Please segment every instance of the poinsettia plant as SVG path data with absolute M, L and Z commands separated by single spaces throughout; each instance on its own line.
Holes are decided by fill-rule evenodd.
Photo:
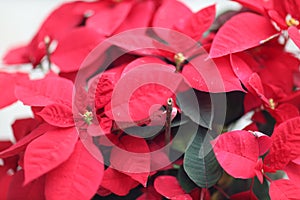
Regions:
M 241 9 L 216 14 L 216 4 L 211 5 L 194 12 L 183 3 L 176 0 L 97 0 L 93 1 L 73 1 L 65 3 L 53 11 L 42 24 L 28 44 L 8 51 L 2 60 L 5 64 L 0 73 L 1 91 L 0 108 L 4 108 L 18 101 L 31 108 L 33 118 L 18 119 L 11 125 L 16 142 L 0 141 L 0 157 L 4 163 L 0 166 L 0 197 L 4 199 L 154 199 L 273 199 L 298 199 L 300 191 L 300 81 L 299 59 L 300 37 L 300 0 L 283 1 L 275 0 L 234 0 L 241 5 Z M 21 69 L 24 64 L 30 64 L 31 68 L 27 73 L 9 70 L 11 65 Z M 287 47 L 292 43 L 297 48 L 291 52 Z M 33 77 L 32 72 L 41 71 L 40 77 Z

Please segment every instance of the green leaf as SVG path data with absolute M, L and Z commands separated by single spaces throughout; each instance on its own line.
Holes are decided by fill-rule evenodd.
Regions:
M 181 186 L 185 191 L 185 192 L 190 193 L 193 189 L 197 187 L 197 186 L 188 176 L 184 170 L 183 166 L 181 166 L 178 171 L 177 178 Z
M 204 127 L 211 129 L 213 116 L 211 98 L 210 100 L 210 95 L 190 89 L 184 92 L 179 93 L 176 97 L 176 101 L 180 108 L 183 113 L 187 116 L 194 122 Z
M 215 132 L 199 127 L 198 131 L 194 138 L 192 142 L 188 147 L 184 157 L 184 169 L 188 176 L 192 180 L 200 187 L 204 188 L 208 188 L 214 185 L 220 178 L 223 172 L 222 169 L 217 161 L 211 146 L 210 142 L 214 137 Z
M 172 149 L 182 153 L 185 153 L 186 150 L 189 145 L 195 136 L 195 133 L 196 135 L 198 129 L 198 125 L 189 119 L 184 123 L 179 126 L 180 127 L 175 127 L 172 130 L 173 133 L 178 133 L 175 135 L 177 136 L 173 138 L 172 143 Z
M 269 191 L 269 187 L 268 183 L 266 179 L 264 181 L 262 185 L 256 177 L 255 178 L 253 189 L 254 194 L 259 198 L 257 199 L 270 200 Z

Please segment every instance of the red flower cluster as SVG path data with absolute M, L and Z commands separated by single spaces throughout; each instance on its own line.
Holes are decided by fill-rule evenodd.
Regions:
M 76 1 L 64 4 L 51 13 L 28 44 L 8 52 L 3 59 L 5 64 L 12 65 L 30 63 L 33 71 L 41 67 L 45 73 L 43 78 L 31 80 L 30 74 L 0 72 L 0 87 L 4 93 L 0 101 L 0 109 L 8 106 L 18 100 L 30 107 L 35 117 L 16 120 L 12 126 L 16 143 L 0 142 L 0 158 L 4 161 L 0 168 L 0 197 L 7 199 L 115 199 L 121 196 L 128 199 L 153 200 L 165 198 L 172 199 L 297 199 L 300 189 L 297 184 L 300 179 L 300 83 L 299 58 L 285 49 L 290 39 L 300 48 L 299 19 L 300 0 L 285 1 L 235 0 L 244 7 L 240 11 L 224 13 L 216 17 L 215 5 L 209 6 L 197 12 L 192 12 L 187 6 L 175 0 L 101 0 L 96 1 Z M 241 129 L 233 131 L 229 125 L 248 113 L 252 113 L 251 123 Z M 282 172 L 289 178 L 283 180 Z

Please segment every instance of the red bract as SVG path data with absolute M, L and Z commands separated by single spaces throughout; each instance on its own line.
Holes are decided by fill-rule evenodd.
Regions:
M 181 199 L 185 199 L 183 198 L 179 197 L 186 194 L 179 184 L 177 179 L 173 176 L 160 176 L 156 178 L 154 182 L 154 187 L 158 193 L 169 199 L 177 199 L 175 198 Z M 185 198 L 187 199 L 191 199 L 190 195 L 189 198 Z
M 26 45 L 12 50 L 8 52 L 4 58 L 4 63 L 9 64 L 32 63 L 34 67 L 39 64 L 41 60 L 46 54 L 45 37 L 49 37 L 50 41 L 53 40 L 57 40 L 61 38 L 65 33 L 74 28 L 80 24 L 84 18 L 84 12 L 76 12 L 76 7 L 77 7 L 85 3 L 81 2 L 72 2 L 64 4 L 52 12 L 44 22 L 31 41 Z
M 298 184 L 300 180 L 299 172 L 300 168 L 300 167 L 299 163 L 291 162 L 285 167 L 284 171 L 288 174 L 287 175 L 290 181 L 295 182 L 293 183 Z
M 239 193 L 238 193 L 231 196 L 230 197 L 231 200 L 258 200 L 258 199 L 252 191 L 247 191 Z
M 24 170 L 20 170 L 13 175 L 11 179 L 10 185 L 7 196 L 7 199 L 11 200 L 18 199 L 32 199 L 41 200 L 45 199 L 44 188 L 45 181 L 45 177 L 41 177 L 28 184 L 25 186 L 23 185 L 24 181 Z
M 288 180 L 281 179 L 281 180 L 272 181 L 270 187 L 270 191 L 269 191 L 271 199 L 274 200 L 293 199 L 298 199 L 299 197 L 300 187 L 294 183 Z
M 237 15 L 233 17 L 220 28 L 213 41 L 211 49 L 209 54 L 211 58 L 224 56 L 233 53 L 240 52 L 253 47 L 258 46 L 263 43 L 267 40 L 276 36 L 277 32 L 268 19 L 264 17 L 257 14 L 251 13 L 242 13 Z
M 180 19 L 183 19 L 192 15 L 192 11 L 186 6 L 182 3 L 178 1 L 168 0 L 167 0 L 163 2 L 163 3 L 156 12 L 153 21 L 152 25 L 156 27 L 159 27 L 172 29 Z
M 73 118 L 73 114 L 71 109 L 68 105 L 58 104 L 52 104 L 42 109 L 42 111 L 37 113 L 37 115 L 38 115 L 44 119 L 45 121 L 51 125 L 59 127 L 73 127 L 75 124 Z
M 28 44 L 10 51 L 4 58 L 4 63 L 11 64 L 30 63 L 43 69 L 47 63 L 50 68 L 42 79 L 30 80 L 32 73 L 41 69 L 32 69 L 29 74 L 0 72 L 0 88 L 2 92 L 0 109 L 18 100 L 31 107 L 33 118 L 17 120 L 12 126 L 16 143 L 0 142 L 0 157 L 4 163 L 0 167 L 0 196 L 6 199 L 91 199 L 96 195 L 111 199 L 118 198 L 146 200 L 154 200 L 164 198 L 181 200 L 218 198 L 220 194 L 229 199 L 258 199 L 252 191 L 268 190 L 272 199 L 298 199 L 300 188 L 296 185 L 300 180 L 300 123 L 299 58 L 288 50 L 287 42 L 290 38 L 300 47 L 299 18 L 299 1 L 264 0 L 235 0 L 249 9 L 225 12 L 216 17 L 216 4 L 194 12 L 184 4 L 175 0 L 101 0 L 89 2 L 77 1 L 63 4 L 51 13 Z M 290 179 L 273 181 L 266 174 L 283 170 Z M 219 109 L 224 107 L 224 123 L 219 117 Z M 205 151 L 206 142 L 211 141 L 213 150 Z M 232 130 L 241 124 L 243 129 L 223 133 L 224 129 Z M 212 98 L 220 95 L 228 97 L 221 102 Z M 199 129 L 194 141 L 189 141 L 195 133 L 194 127 Z M 256 176 L 262 184 L 264 179 L 269 182 L 261 185 L 255 182 Z M 237 181 L 232 179 L 253 179 L 249 189 L 249 180 Z M 190 90 L 198 99 L 186 96 Z M 163 151 L 168 142 L 171 148 Z M 169 98 L 173 99 L 172 105 L 168 105 Z M 195 110 L 200 107 L 200 116 Z M 247 115 L 241 118 L 244 111 Z M 143 29 L 152 26 L 156 28 Z
M 41 122 L 37 120 L 30 118 L 26 118 L 28 119 L 20 119 L 15 121 L 12 125 L 12 127 L 15 140 L 18 141 L 27 135 L 39 126 Z
M 156 7 L 155 2 L 156 1 L 150 0 L 145 0 L 143 1 L 137 1 L 132 7 L 130 13 L 126 16 L 126 20 L 123 21 L 117 29 L 116 28 L 115 34 L 120 33 L 123 31 L 130 30 L 136 28 L 140 28 L 149 26 L 151 21 Z
M 250 88 L 249 83 L 250 80 L 249 80 L 253 73 L 253 72 L 248 64 L 241 58 L 240 58 L 238 54 L 230 54 L 230 60 L 232 68 L 235 74 L 243 84 L 245 87 L 249 89 Z
M 54 129 L 55 128 L 45 123 L 43 124 L 42 124 L 36 128 L 29 134 L 24 137 L 18 141 L 15 145 L 13 145 L 7 149 L 4 149 L 6 150 L 0 152 L 0 158 L 5 158 L 17 155 L 21 152 L 25 150 L 28 144 L 32 141 L 48 131 L 50 131 Z
M 147 186 L 149 187 L 145 188 L 142 189 L 143 193 L 142 195 L 137 198 L 137 200 L 160 200 L 162 197 L 162 195 L 161 195 L 157 192 L 153 186 Z
M 129 64 L 125 67 L 117 84 L 114 89 L 115 90 L 110 104 L 105 107 L 106 114 L 113 120 L 121 122 L 125 122 L 138 121 L 147 119 L 153 115 L 153 113 L 159 111 L 160 107 L 167 104 L 167 99 L 173 97 L 174 93 L 180 91 L 182 87 L 182 85 L 185 86 L 183 77 L 179 74 L 174 72 L 174 66 L 168 65 L 159 59 L 158 58 L 144 57 L 136 60 Z
M 100 12 L 92 13 L 92 16 L 88 19 L 86 23 L 87 27 L 91 27 L 104 36 L 108 36 L 112 35 L 115 30 L 119 27 L 126 18 L 130 11 L 133 3 L 129 1 L 125 1 L 118 3 L 114 3 L 102 1 L 98 3 L 99 8 Z M 113 21 L 115 23 L 110 23 Z
M 0 89 L 2 92 L 0 100 L 0 108 L 3 108 L 17 101 L 17 99 L 14 91 L 17 84 L 20 83 L 28 81 L 28 76 L 27 74 L 19 73 L 10 73 L 0 72 Z
M 300 116 L 299 109 L 295 106 L 291 104 L 287 103 L 282 103 L 284 104 L 280 104 L 275 110 L 270 110 L 270 114 L 272 115 L 277 122 L 279 124 L 288 120 L 292 118 L 294 118 Z
M 212 143 L 215 154 L 218 161 L 222 167 L 227 173 L 236 178 L 253 178 L 256 174 L 262 183 L 262 173 L 261 171 L 263 168 L 261 161 L 259 158 L 260 153 L 263 153 L 267 150 L 260 150 L 260 145 L 264 147 L 267 138 L 259 139 L 259 136 L 253 133 L 246 131 L 234 131 L 225 133 L 216 138 Z M 242 163 L 246 164 L 242 166 L 238 163 Z M 262 135 L 264 137 L 268 137 L 263 135 Z M 259 143 L 262 142 L 262 144 Z
M 71 81 L 62 78 L 56 77 L 46 77 L 45 79 L 29 81 L 21 83 L 19 83 L 16 87 L 15 93 L 17 98 L 22 101 L 25 105 L 34 106 L 46 106 L 55 103 L 70 105 L 72 100 L 73 84 Z
M 237 76 L 233 72 L 228 57 L 225 57 L 213 59 L 206 59 L 207 55 L 203 55 L 198 57 L 194 59 L 192 63 L 201 63 L 201 66 L 195 66 L 191 64 L 188 64 L 183 67 L 182 74 L 191 86 L 191 87 L 201 91 L 215 93 L 221 92 L 240 91 L 244 91 Z
M 271 138 L 273 142 L 271 149 L 270 147 L 270 151 L 268 154 L 265 158 L 265 164 L 272 168 L 276 170 L 284 169 L 284 168 L 288 163 L 294 159 L 296 159 L 300 154 L 299 136 L 300 130 L 299 132 L 300 126 L 300 117 L 296 117 L 288 120 L 282 123 L 277 127 L 275 128 Z
M 81 141 L 77 141 L 74 150 L 68 160 L 63 163 L 56 168 L 51 171 L 46 175 L 45 188 L 45 194 L 46 198 L 51 200 L 62 199 L 91 199 L 97 191 L 103 177 L 104 171 L 103 160 L 100 154 L 93 155 L 89 152 Z
M 138 185 L 139 185 L 139 182 L 136 181 L 129 176 L 118 171 L 112 168 L 109 168 L 105 170 L 103 179 L 101 183 L 101 186 L 107 189 L 115 194 L 122 196 L 124 196 L 128 194 L 130 190 L 134 188 Z
M 27 146 L 24 157 L 25 184 L 30 182 L 35 179 L 47 173 L 53 169 L 60 165 L 68 159 L 72 153 L 74 149 L 76 143 L 78 139 L 78 135 L 75 128 L 70 128 L 66 129 L 61 129 L 57 130 L 49 131 L 34 140 Z
M 119 139 L 121 140 L 112 149 L 110 156 L 110 167 L 115 169 L 131 177 L 132 179 L 137 181 L 146 187 L 149 175 L 151 171 L 150 166 L 151 162 L 150 151 L 147 142 L 142 138 L 138 138 L 130 136 L 125 136 Z
M 5 166 L 1 166 L 0 169 L 0 186 L 1 184 L 0 196 L 4 198 L 6 197 L 7 199 L 8 195 L 8 192 L 12 178 L 12 174 L 11 176 L 8 172 L 8 168 Z
M 88 100 L 91 106 L 93 104 L 96 110 L 101 109 L 107 105 L 111 100 L 111 98 L 115 84 L 117 83 L 121 75 L 124 68 L 124 66 L 120 66 L 109 70 L 107 70 L 94 78 L 90 82 L 88 90 Z M 77 95 L 76 98 L 77 100 Z
M 175 29 L 185 34 L 195 40 L 198 41 L 203 38 L 203 33 L 209 29 L 213 22 L 215 17 L 215 5 L 212 5 L 201 10 L 196 13 L 189 16 L 190 17 L 186 16 L 182 20 L 178 20 L 178 21 L 175 25 L 174 23 Z
M 288 29 L 288 33 L 291 38 L 296 45 L 300 48 L 300 34 L 299 30 L 295 27 L 291 27 Z
M 246 7 L 251 9 L 252 10 L 257 11 L 259 13 L 263 13 L 265 12 L 264 7 L 264 2 L 260 0 L 233 0 L 241 4 Z
M 89 54 L 100 42 L 104 40 L 104 36 L 103 36 L 93 29 L 88 27 L 84 27 L 82 28 L 78 28 L 71 31 L 64 35 L 64 37 L 59 41 L 56 49 L 51 56 L 51 61 L 55 64 L 60 68 L 61 72 L 70 72 L 79 70 L 82 64 L 85 59 Z
M 273 21 L 275 21 L 278 26 L 282 29 L 286 29 L 290 26 L 298 26 L 299 24 L 300 15 L 299 14 L 299 8 L 300 4 L 299 1 L 295 0 L 293 0 L 286 2 L 281 1 L 277 0 L 272 0 L 272 5 L 270 5 L 267 7 L 268 11 L 268 14 Z

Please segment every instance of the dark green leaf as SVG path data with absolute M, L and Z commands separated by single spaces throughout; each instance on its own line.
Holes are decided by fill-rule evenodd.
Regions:
M 184 121 L 185 122 L 180 125 L 181 126 L 175 127 L 172 130 L 173 133 L 176 133 L 176 137 L 173 138 L 172 145 L 172 149 L 177 151 L 183 153 L 185 152 L 188 146 L 191 142 L 195 136 L 195 133 L 196 135 L 198 129 L 198 125 L 192 121 L 188 118 L 188 120 Z M 183 120 L 187 119 L 183 117 Z
M 265 179 L 262 185 L 261 183 L 260 183 L 256 177 L 255 179 L 253 189 L 254 194 L 258 197 L 258 199 L 266 200 L 270 200 L 269 191 L 269 186 L 267 181 Z
M 193 189 L 197 187 L 197 185 L 190 179 L 186 173 L 183 168 L 183 166 L 181 166 L 178 171 L 177 178 L 181 186 L 185 191 L 185 192 L 190 193 Z
M 180 108 L 183 113 L 196 123 L 204 127 L 211 129 L 213 116 L 212 107 L 210 96 L 210 95 L 203 96 L 204 94 L 205 93 L 196 92 L 191 89 L 184 92 L 180 93 L 176 96 L 176 101 Z
M 222 174 L 222 169 L 217 161 L 211 146 L 210 141 L 215 137 L 215 133 L 206 129 L 199 127 L 198 131 L 192 142 L 188 147 L 184 157 L 184 169 L 189 177 L 200 187 L 204 188 L 208 188 L 214 185 L 218 181 Z

